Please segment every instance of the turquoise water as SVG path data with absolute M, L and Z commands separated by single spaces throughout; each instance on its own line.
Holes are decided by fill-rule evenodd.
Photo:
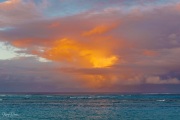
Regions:
M 0 120 L 69 120 L 67 119 L 74 120 L 132 120 L 180 120 L 180 94 L 77 94 L 51 95 L 53 94 L 48 95 L 42 94 L 44 95 L 12 95 L 0 94 Z

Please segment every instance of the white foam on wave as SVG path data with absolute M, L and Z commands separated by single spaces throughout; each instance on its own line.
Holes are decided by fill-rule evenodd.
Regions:
M 69 97 L 72 99 L 77 98 L 75 97 Z
M 54 97 L 52 96 L 46 95 L 48 96 L 45 97 Z
M 84 96 L 80 96 L 82 97 L 78 97 L 76 98 L 83 99 L 88 98 Z
M 69 98 L 74 99 L 91 99 L 96 97 L 90 96 L 78 96 L 76 97 L 72 96 Z
M 90 96 L 86 98 L 90 99 L 92 98 L 94 98 Z
M 25 98 L 30 98 L 32 96 L 30 95 L 25 95 Z
M 166 100 L 164 99 L 160 100 L 156 100 L 160 102 L 164 102 Z

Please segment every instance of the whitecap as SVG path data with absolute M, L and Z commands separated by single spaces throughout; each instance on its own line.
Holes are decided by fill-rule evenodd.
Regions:
M 94 97 L 88 97 L 90 99 Z
M 48 96 L 48 95 L 45 97 L 51 97 L 53 96 Z
M 164 99 L 160 100 L 156 100 L 160 102 L 164 102 L 166 100 Z
M 77 97 L 69 97 L 73 99 Z
M 25 95 L 24 97 L 27 99 L 28 99 L 32 96 L 30 95 Z

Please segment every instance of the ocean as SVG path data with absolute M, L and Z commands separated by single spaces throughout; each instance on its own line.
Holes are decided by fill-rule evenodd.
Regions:
M 82 94 L 23 94 L 0 94 L 0 120 L 180 120 L 180 94 L 107 94 L 109 93 L 103 94 L 84 93 Z

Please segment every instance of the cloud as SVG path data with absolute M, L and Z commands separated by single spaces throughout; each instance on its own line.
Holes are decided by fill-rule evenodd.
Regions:
M 77 41 L 65 38 L 64 39 L 58 40 L 53 43 L 54 44 L 52 48 L 48 49 L 43 49 L 43 52 L 36 51 L 38 52 L 37 55 L 38 55 L 45 58 L 50 60 L 66 62 L 70 64 L 73 64 L 84 67 L 104 67 L 113 65 L 116 62 L 117 58 L 115 55 L 111 55 L 110 50 L 111 52 L 111 48 L 106 47 L 106 50 L 103 49 L 103 46 L 102 48 L 97 46 L 97 48 L 94 42 L 87 42 Z M 101 43 L 97 42 L 95 43 L 99 44 Z M 35 53 L 36 55 L 36 52 Z
M 74 81 L 73 76 L 69 76 L 65 73 L 56 70 L 60 65 L 53 62 L 39 62 L 37 58 L 35 57 L 21 57 L 19 58 L 15 58 L 11 60 L 0 60 L 0 67 L 1 65 L 0 72 L 0 81 L 1 85 L 0 89 L 3 93 L 4 91 L 17 92 L 51 92 L 75 90 L 78 91 L 83 89 L 83 87 L 79 87 L 80 83 L 76 81 Z
M 144 50 L 143 53 L 145 56 L 156 56 L 158 53 L 152 50 Z
M 126 86 L 154 84 L 179 84 L 179 79 L 175 76 L 168 79 L 163 79 L 159 76 L 165 75 L 172 71 L 178 71 L 180 66 L 179 62 L 180 60 L 179 54 L 180 46 L 179 42 L 180 30 L 178 26 L 180 25 L 180 15 L 176 4 L 172 4 L 168 3 L 164 5 L 156 5 L 145 2 L 137 5 L 137 0 L 134 4 L 135 8 L 121 9 L 116 5 L 117 9 L 112 9 L 114 4 L 110 6 L 103 5 L 100 9 L 91 10 L 68 16 L 37 20 L 25 23 L 20 23 L 12 28 L 0 31 L 0 39 L 5 42 L 9 43 L 11 45 L 26 50 L 18 51 L 37 56 L 50 60 L 58 65 L 57 71 L 62 74 L 64 79 L 66 79 L 65 75 L 73 77 L 74 81 L 69 82 L 83 85 L 88 88 L 88 87 L 96 89 L 98 88 L 105 89 L 118 89 L 119 86 Z M 32 8 L 37 6 L 31 4 L 32 13 L 25 13 L 20 15 L 21 11 L 18 6 L 17 16 L 11 18 L 9 13 L 3 13 L 9 20 L 18 19 L 18 15 L 24 20 L 28 18 L 26 14 L 32 17 L 34 12 Z M 16 6 L 22 5 L 25 6 L 31 3 L 23 3 L 19 1 L 11 1 Z M 12 25 L 9 23 L 3 23 L 3 25 Z M 8 6 L 7 3 L 1 3 L 5 6 Z M 11 8 L 16 11 L 17 8 Z M 38 18 L 39 12 L 36 18 Z M 117 1 L 118 4 L 121 4 Z
M 107 25 L 101 25 L 101 26 L 98 26 L 94 28 L 92 30 L 83 33 L 83 36 L 99 35 L 98 34 L 102 34 L 112 29 L 115 27 L 115 25 L 107 26 Z M 117 25 L 116 26 L 117 26 Z
M 179 80 L 176 78 L 171 78 L 163 80 L 158 76 L 150 76 L 152 77 L 148 77 L 145 82 L 145 83 L 150 84 L 180 84 L 180 80 Z
M 0 5 L 0 16 L 1 18 L 0 23 L 0 27 L 10 27 L 15 25 L 20 24 L 27 22 L 34 21 L 32 20 L 39 19 L 41 16 L 40 11 L 38 11 L 38 9 L 36 5 L 31 1 L 15 0 L 8 0 L 4 2 L 1 2 Z

